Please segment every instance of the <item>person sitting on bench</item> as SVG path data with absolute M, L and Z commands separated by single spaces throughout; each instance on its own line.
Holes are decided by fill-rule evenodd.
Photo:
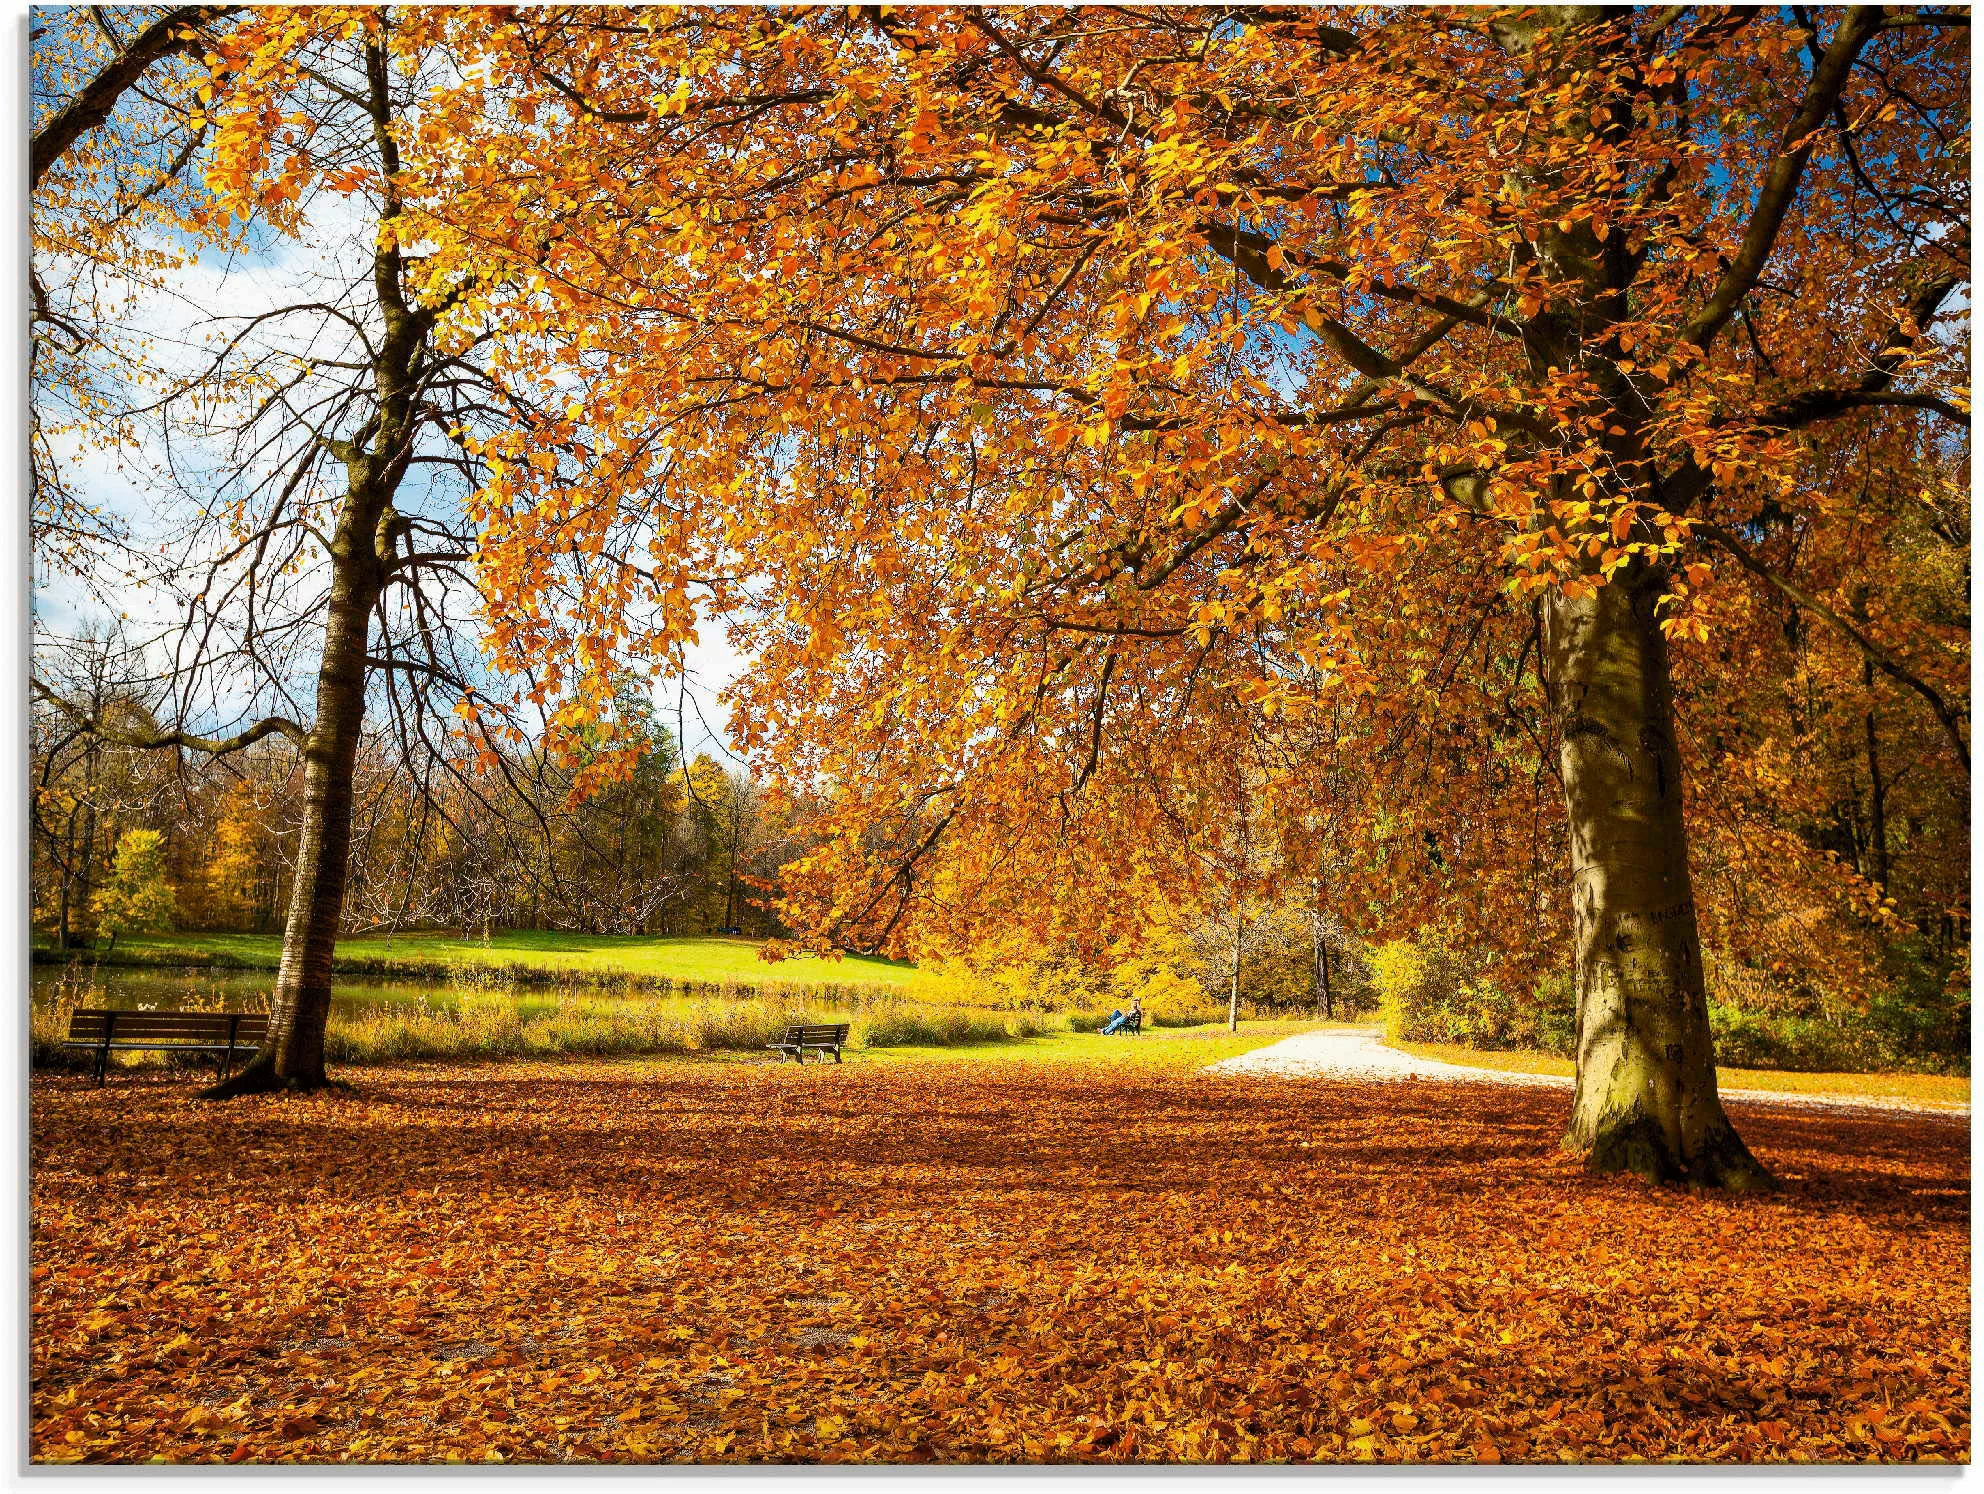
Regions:
M 1113 1011 L 1109 1022 L 1099 1030 L 1105 1035 L 1123 1031 L 1140 1032 L 1142 1017 L 1141 998 L 1134 998 L 1127 1014 L 1119 1009 Z

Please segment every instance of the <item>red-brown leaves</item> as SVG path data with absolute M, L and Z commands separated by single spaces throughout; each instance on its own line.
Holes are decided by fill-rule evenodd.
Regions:
M 1118 1076 L 1083 1068 L 899 1064 L 801 1070 L 720 1063 L 571 1063 L 368 1074 L 360 1096 L 246 1103 L 221 1118 L 176 1087 L 38 1081 L 35 1095 L 33 1456 L 93 1460 L 954 1460 L 1375 1459 L 1465 1461 L 1652 1458 L 1849 1461 L 1968 1457 L 1966 1136 L 1951 1123 L 1750 1111 L 1744 1131 L 1788 1183 L 1781 1199 L 1739 1204 L 1584 1177 L 1555 1148 L 1562 1098 L 1519 1091 Z

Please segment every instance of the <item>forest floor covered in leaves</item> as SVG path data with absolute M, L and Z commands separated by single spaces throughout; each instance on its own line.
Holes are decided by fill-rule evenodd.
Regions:
M 933 1063 L 799 1066 L 638 1059 L 367 1069 L 353 1093 L 202 1105 L 186 1081 L 35 1078 L 32 1093 L 32 1457 L 58 1461 L 469 1461 L 1824 1460 L 1968 1459 L 1968 1128 L 1946 1119 L 1736 1107 L 1738 1125 L 1787 1186 L 1777 1198 L 1735 1201 L 1586 1176 L 1556 1149 L 1564 1097 L 1525 1088 L 1224 1078 L 1180 1070 Z

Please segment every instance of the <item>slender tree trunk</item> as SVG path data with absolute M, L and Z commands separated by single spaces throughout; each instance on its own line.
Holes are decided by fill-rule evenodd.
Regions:
M 1315 895 L 1312 922 L 1312 953 L 1315 987 L 1322 1014 L 1326 1020 L 1333 1019 L 1333 995 L 1331 987 L 1327 941 L 1323 931 L 1324 906 L 1322 877 L 1318 874 L 1314 886 Z
M 1236 905 L 1233 926 L 1233 938 L 1231 960 L 1228 1023 L 1229 1031 L 1237 1033 L 1239 1020 L 1238 1005 L 1239 982 L 1242 954 L 1243 924 L 1242 915 Z
M 56 948 L 66 953 L 72 945 L 71 915 L 72 897 L 75 882 L 77 813 L 74 805 L 65 820 L 62 852 L 58 924 L 56 934 Z
M 1877 707 L 1875 703 L 1875 671 L 1871 659 L 1862 659 L 1863 684 L 1869 700 L 1864 719 L 1865 746 L 1869 778 L 1869 872 L 1885 896 L 1889 890 L 1891 870 L 1886 815 L 1886 782 L 1880 757 Z M 1856 588 L 1852 600 L 1852 615 L 1864 630 L 1868 623 L 1866 602 L 1869 589 L 1863 585 Z
M 229 1079 L 204 1092 L 210 1099 L 282 1089 L 309 1090 L 326 1083 L 324 1045 L 333 992 L 332 969 L 347 885 L 352 822 L 353 773 L 363 720 L 370 613 L 379 593 L 381 567 L 373 532 L 382 503 L 352 498 L 333 540 L 333 576 L 324 650 L 319 669 L 315 721 L 305 746 L 304 804 L 293 886 L 266 1041 L 254 1061 Z
M 1870 707 L 1865 716 L 1866 749 L 1870 781 L 1870 840 L 1872 876 L 1884 895 L 1888 892 L 1891 872 L 1885 800 L 1886 786 L 1879 751 L 1877 711 Z
M 93 861 L 97 840 L 97 812 L 92 802 L 85 809 L 82 822 L 81 851 L 76 863 L 76 906 L 81 916 L 81 923 L 93 943 L 96 932 L 94 911 L 91 905 L 91 895 L 94 884 Z M 89 782 L 94 783 L 94 758 L 92 754 Z
M 1329 952 L 1327 942 L 1318 930 L 1315 937 L 1315 961 L 1324 1019 L 1333 1020 L 1334 1014 Z
M 1594 1172 L 1632 1171 L 1649 1179 L 1745 1190 L 1773 1187 L 1774 1181 L 1737 1136 L 1719 1102 L 1695 907 L 1692 899 L 1679 755 L 1676 749 L 1668 655 L 1653 609 L 1665 583 L 1660 572 L 1636 567 L 1579 600 L 1553 594 L 1544 605 L 1544 649 L 1559 732 L 1570 840 L 1579 1022 L 1577 1085 L 1565 1146 L 1584 1153 Z

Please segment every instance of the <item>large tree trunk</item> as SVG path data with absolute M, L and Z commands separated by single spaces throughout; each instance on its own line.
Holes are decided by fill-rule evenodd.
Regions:
M 1654 613 L 1665 582 L 1660 572 L 1636 567 L 1589 596 L 1572 600 L 1554 592 L 1544 605 L 1544 652 L 1559 731 L 1570 840 L 1579 1027 L 1577 1085 L 1565 1146 L 1584 1153 L 1594 1172 L 1632 1171 L 1652 1180 L 1745 1190 L 1773 1187 L 1774 1181 L 1737 1136 L 1719 1103 L 1695 907 L 1692 898 L 1667 650 Z
M 332 997 L 333 960 L 346 891 L 351 834 L 354 765 L 363 721 L 370 612 L 379 595 L 381 567 L 373 532 L 381 503 L 350 499 L 334 540 L 333 576 L 324 650 L 319 669 L 315 722 L 305 746 L 304 802 L 293 888 L 266 1041 L 254 1060 L 237 1074 L 204 1092 L 209 1099 L 279 1090 L 311 1090 L 325 1085 L 325 1038 Z

